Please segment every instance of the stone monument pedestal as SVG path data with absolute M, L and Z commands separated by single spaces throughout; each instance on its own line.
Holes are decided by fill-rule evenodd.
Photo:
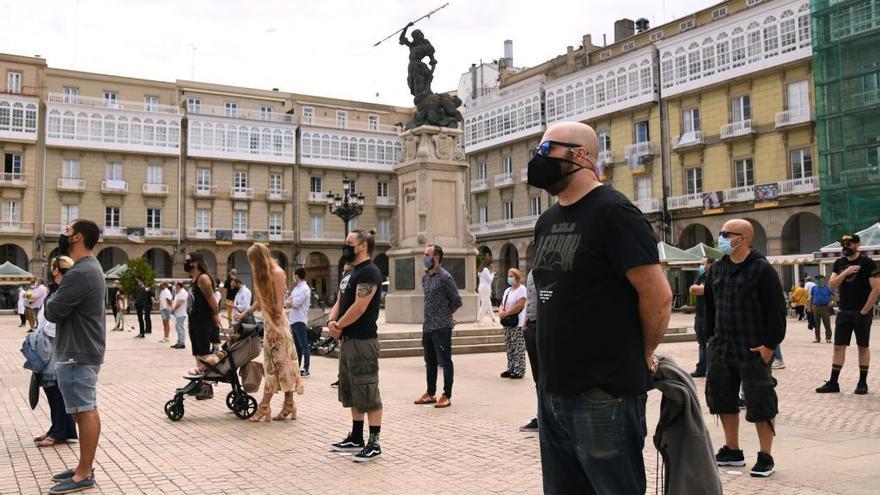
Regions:
M 456 281 L 464 305 L 454 315 L 455 320 L 463 323 L 476 321 L 479 300 L 476 290 L 476 260 L 475 237 L 468 231 L 469 217 L 466 200 L 469 166 L 455 141 L 463 132 L 457 129 L 423 125 L 400 134 L 405 143 L 402 159 L 395 167 L 398 183 L 397 245 L 387 253 L 389 260 L 389 290 L 385 300 L 385 320 L 390 323 L 419 323 L 423 322 L 424 294 L 421 280 L 425 270 L 422 262 L 425 245 L 434 244 L 441 246 L 444 251 L 443 267 L 452 274 Z

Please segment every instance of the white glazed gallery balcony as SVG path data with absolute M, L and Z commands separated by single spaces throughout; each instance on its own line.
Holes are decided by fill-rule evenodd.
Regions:
M 101 98 L 50 93 L 47 102 L 47 121 L 46 142 L 48 146 L 170 155 L 179 155 L 181 114 L 176 106 L 122 101 L 109 102 Z
M 0 93 L 0 139 L 13 141 L 36 142 L 39 117 L 39 99 L 35 97 L 29 97 L 4 93 Z
M 160 183 L 144 183 L 142 187 L 142 192 L 144 195 L 155 196 L 167 196 L 169 192 L 169 185 Z
M 491 234 L 521 230 L 533 229 L 539 215 L 534 216 L 518 217 L 509 219 L 473 224 L 470 225 L 470 231 L 474 234 Z
M 300 132 L 301 164 L 334 168 L 358 169 L 390 172 L 399 160 L 403 147 L 403 141 L 396 135 L 371 133 L 344 129 L 311 127 L 304 124 Z
M 84 179 L 78 178 L 72 178 L 58 177 L 56 185 L 56 189 L 60 191 L 77 192 L 81 192 L 85 190 L 86 183 Z
M 296 124 L 292 115 L 280 113 L 266 113 L 240 109 L 233 113 L 227 113 L 225 108 L 202 105 L 189 111 L 187 115 L 187 151 L 190 156 L 196 157 L 292 164 L 295 160 L 295 138 Z
M 808 123 L 813 120 L 809 109 L 791 109 L 775 113 L 775 127 L 780 128 L 794 126 Z
M 365 132 L 390 134 L 397 135 L 401 130 L 398 126 L 377 123 L 373 125 L 369 122 L 345 120 L 344 123 L 334 118 L 312 117 L 308 119 L 303 118 L 301 125 L 308 126 L 338 129 L 345 129 Z
M 720 136 L 722 140 L 727 139 L 732 139 L 752 135 L 754 132 L 753 123 L 753 119 L 744 119 L 744 120 L 732 122 L 721 126 L 720 131 Z

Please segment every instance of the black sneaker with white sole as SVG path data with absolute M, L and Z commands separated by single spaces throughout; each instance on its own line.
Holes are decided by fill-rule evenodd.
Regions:
M 538 429 L 538 425 L 537 418 L 533 418 L 528 424 L 524 425 L 519 428 L 519 431 L 524 432 L 537 432 L 539 428 Z
M 381 456 L 381 448 L 378 442 L 370 441 L 366 445 L 359 453 L 354 456 L 353 460 L 356 462 L 364 462 L 371 461 Z
M 336 443 L 331 444 L 331 449 L 336 452 L 361 452 L 364 448 L 364 444 L 363 440 L 357 441 L 352 438 L 352 434 L 350 432 L 347 437 L 343 441 Z
M 745 466 L 746 464 L 743 452 L 742 450 L 738 450 L 732 449 L 724 445 L 718 452 L 715 457 L 717 466 Z
M 771 455 L 762 452 L 758 452 L 758 459 L 756 463 L 751 469 L 750 474 L 753 477 L 770 477 L 775 471 L 775 466 L 774 461 Z

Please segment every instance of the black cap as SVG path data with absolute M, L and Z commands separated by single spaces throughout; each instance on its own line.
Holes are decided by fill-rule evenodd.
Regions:
M 841 244 L 848 242 L 860 243 L 860 239 L 858 235 L 856 234 L 844 234 L 841 238 L 840 240 Z

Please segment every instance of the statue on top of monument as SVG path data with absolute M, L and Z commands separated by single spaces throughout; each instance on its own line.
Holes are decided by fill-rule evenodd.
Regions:
M 407 79 L 407 83 L 416 105 L 416 113 L 405 128 L 410 129 L 423 125 L 430 125 L 457 128 L 463 117 L 457 109 L 461 104 L 461 100 L 448 94 L 436 94 L 432 92 L 431 85 L 437 61 L 434 57 L 435 49 L 421 31 L 417 29 L 412 31 L 412 41 L 407 38 L 407 30 L 415 24 L 411 21 L 403 28 L 399 37 L 399 43 L 410 48 Z M 423 61 L 427 56 L 429 60 L 428 65 Z

